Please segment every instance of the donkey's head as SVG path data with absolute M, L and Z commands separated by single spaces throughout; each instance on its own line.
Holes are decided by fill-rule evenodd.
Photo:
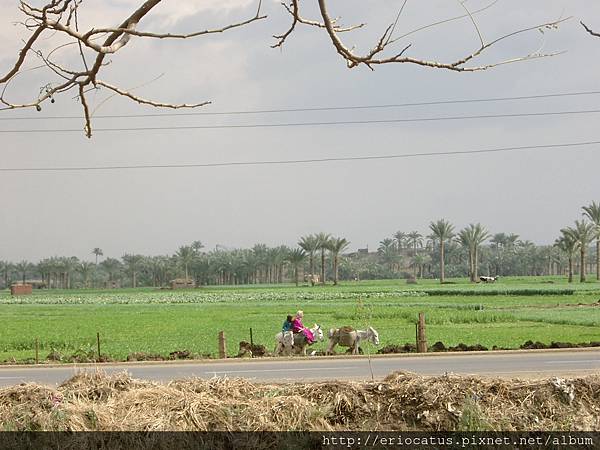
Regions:
M 369 337 L 374 345 L 379 345 L 380 341 L 379 340 L 379 335 L 377 331 L 372 327 L 369 327 Z
M 325 340 L 324 339 L 324 334 L 322 328 L 317 324 L 315 324 L 312 331 L 315 336 L 316 340 L 321 341 Z

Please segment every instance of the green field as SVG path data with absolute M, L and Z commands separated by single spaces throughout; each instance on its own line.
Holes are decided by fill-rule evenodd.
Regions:
M 150 289 L 110 290 L 36 291 L 32 296 L 13 298 L 6 292 L 0 293 L 0 318 L 3 324 L 0 336 L 0 361 L 14 358 L 18 361 L 33 358 L 36 338 L 40 341 L 40 360 L 54 349 L 66 355 L 95 349 L 97 331 L 101 336 L 102 353 L 116 359 L 124 359 L 131 352 L 167 353 L 185 349 L 198 354 L 217 354 L 217 332 L 224 330 L 228 340 L 229 354 L 236 355 L 238 341 L 249 340 L 249 327 L 253 328 L 254 342 L 274 347 L 274 338 L 287 314 L 304 309 L 306 326 L 318 322 L 326 329 L 346 325 L 364 329 L 369 323 L 379 331 L 382 345 L 414 343 L 415 332 L 414 323 L 419 312 L 426 312 L 428 342 L 442 341 L 447 345 L 479 343 L 488 347 L 516 348 L 527 340 L 549 343 L 555 341 L 578 343 L 600 340 L 600 283 L 568 284 L 560 278 L 506 278 L 495 284 L 470 284 L 465 280 L 453 280 L 442 286 L 433 280 L 423 281 L 416 285 L 408 285 L 402 280 L 348 282 L 336 287 L 296 287 L 292 285 L 217 287 L 180 291 Z M 325 349 L 324 342 L 316 345 L 315 349 Z

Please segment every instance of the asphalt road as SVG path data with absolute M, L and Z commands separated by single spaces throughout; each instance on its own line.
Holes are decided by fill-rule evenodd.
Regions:
M 166 382 L 171 380 L 191 377 L 210 378 L 215 376 L 242 377 L 261 382 L 371 379 L 371 369 L 375 379 L 380 379 L 394 371 L 403 370 L 425 375 L 441 375 L 447 373 L 511 377 L 537 377 L 570 376 L 600 373 L 600 349 L 581 350 L 501 352 L 450 354 L 433 354 L 416 356 L 400 355 L 372 357 L 370 363 L 367 357 L 356 357 L 272 358 L 261 360 L 230 360 L 217 362 L 211 361 L 181 361 L 153 363 L 91 364 L 53 366 L 0 366 L 0 386 L 8 386 L 26 382 L 35 382 L 40 384 L 57 385 L 80 371 L 95 371 L 99 369 L 109 373 L 127 371 L 135 378 Z

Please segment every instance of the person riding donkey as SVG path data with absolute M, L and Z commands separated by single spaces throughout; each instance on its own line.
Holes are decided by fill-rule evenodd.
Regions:
M 292 331 L 293 327 L 293 317 L 292 315 L 288 315 L 282 326 L 282 333 L 286 333 L 287 332 Z
M 303 333 L 309 345 L 313 343 L 315 339 L 311 330 L 305 327 L 302 322 L 302 319 L 304 315 L 303 311 L 299 310 L 296 314 L 292 323 L 292 331 L 295 333 Z

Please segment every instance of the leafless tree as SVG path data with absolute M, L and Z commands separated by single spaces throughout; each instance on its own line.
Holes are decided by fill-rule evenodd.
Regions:
M 77 99 L 81 104 L 85 121 L 84 130 L 87 137 L 92 137 L 92 116 L 86 97 L 89 92 L 102 88 L 141 104 L 164 108 L 194 108 L 207 105 L 209 101 L 191 104 L 171 104 L 143 98 L 125 89 L 100 78 L 102 70 L 109 62 L 106 56 L 115 54 L 129 43 L 132 37 L 158 39 L 188 39 L 222 32 L 241 27 L 266 18 L 261 12 L 261 0 L 253 17 L 215 29 L 209 29 L 186 34 L 152 32 L 138 30 L 139 22 L 164 0 L 146 0 L 115 28 L 92 28 L 86 31 L 80 30 L 78 14 L 83 0 L 50 0 L 44 7 L 36 7 L 25 1 L 21 0 L 19 8 L 25 19 L 20 23 L 30 34 L 23 44 L 13 67 L 4 75 L 0 75 L 0 109 L 35 108 L 39 111 L 46 100 L 54 103 L 56 96 L 75 89 Z M 292 23 L 286 32 L 277 36 L 273 47 L 281 47 L 299 24 L 316 27 L 325 30 L 338 53 L 344 58 L 349 68 L 364 65 L 372 69 L 377 65 L 392 63 L 406 63 L 461 72 L 483 70 L 503 64 L 549 56 L 557 53 L 542 53 L 542 47 L 533 53 L 489 64 L 470 65 L 491 47 L 500 42 L 526 32 L 556 28 L 565 18 L 512 32 L 490 41 L 485 41 L 475 16 L 493 6 L 497 0 L 476 11 L 469 10 L 465 4 L 466 0 L 457 0 L 464 12 L 461 16 L 451 18 L 427 25 L 400 35 L 396 35 L 397 26 L 408 0 L 404 0 L 394 22 L 387 27 L 373 48 L 362 55 L 342 41 L 341 35 L 363 27 L 363 23 L 346 27 L 339 25 L 339 19 L 330 17 L 326 0 L 317 0 L 320 16 L 319 20 L 306 19 L 301 13 L 300 0 L 291 0 L 283 5 L 292 17 Z M 478 46 L 476 50 L 451 63 L 416 58 L 406 55 L 412 44 L 404 44 L 400 50 L 393 51 L 394 45 L 421 31 L 459 19 L 469 19 L 478 37 Z M 59 81 L 49 82 L 41 87 L 37 98 L 27 103 L 16 103 L 8 100 L 7 89 L 13 79 L 23 72 L 39 68 L 49 69 Z M 78 62 L 68 66 L 57 61 L 56 53 L 67 47 L 74 48 Z M 68 42 L 43 52 L 41 41 L 43 37 L 65 37 Z M 39 58 L 40 64 L 32 69 L 24 66 L 29 57 Z
M 41 111 L 41 104 L 48 100 L 54 104 L 54 96 L 73 90 L 77 90 L 77 97 L 82 106 L 85 119 L 84 132 L 90 138 L 92 134 L 91 115 L 86 96 L 89 91 L 101 87 L 139 103 L 164 108 L 195 108 L 211 103 L 207 101 L 193 104 L 170 104 L 142 98 L 125 89 L 102 80 L 98 77 L 102 69 L 109 63 L 105 61 L 108 55 L 115 54 L 130 42 L 132 36 L 143 38 L 166 39 L 185 39 L 223 32 L 266 18 L 261 12 L 260 1 L 255 15 L 249 19 L 219 28 L 199 31 L 187 34 L 159 33 L 138 30 L 138 23 L 163 0 L 146 0 L 116 28 L 92 28 L 84 32 L 79 30 L 78 13 L 82 0 L 52 0 L 40 9 L 24 1 L 20 1 L 20 10 L 27 19 L 20 24 L 32 33 L 25 42 L 13 67 L 4 75 L 0 77 L 0 85 L 4 84 L 0 97 L 1 109 L 34 108 Z M 23 66 L 29 55 L 35 55 L 42 63 L 39 67 L 48 67 L 61 81 L 57 83 L 49 83 L 41 88 L 38 98 L 28 103 L 17 104 L 7 100 L 7 88 L 10 82 L 23 71 Z M 83 68 L 66 67 L 55 60 L 54 55 L 59 50 L 74 44 L 77 48 Z M 44 33 L 69 38 L 69 42 L 61 45 L 46 53 L 36 47 Z

